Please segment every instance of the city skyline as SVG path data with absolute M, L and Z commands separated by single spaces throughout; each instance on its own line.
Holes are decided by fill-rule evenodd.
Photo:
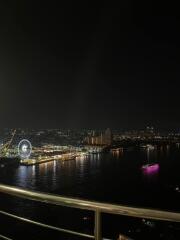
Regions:
M 175 240 L 180 239 L 180 113 L 179 103 L 180 75 L 180 16 L 178 3 L 151 1 L 38 1 L 0 1 L 0 173 L 0 239 L 29 239 L 34 240 L 83 238 L 99 240 L 107 239 L 111 240 L 150 239 Z

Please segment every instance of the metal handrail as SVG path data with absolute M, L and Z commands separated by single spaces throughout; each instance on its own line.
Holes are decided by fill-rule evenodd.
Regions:
M 177 222 L 180 222 L 180 213 L 165 211 L 143 208 L 131 207 L 120 205 L 110 204 L 84 200 L 73 198 L 66 197 L 45 193 L 34 191 L 26 190 L 21 188 L 0 184 L 0 192 L 4 193 L 18 197 L 35 201 L 56 205 L 81 209 L 86 210 L 90 210 L 95 212 L 95 232 L 94 230 L 95 239 L 98 240 L 102 239 L 101 234 L 101 213 L 108 213 L 140 218 L 144 218 L 158 220 Z
M 156 210 L 144 208 L 131 207 L 120 205 L 110 204 L 84 200 L 56 195 L 45 193 L 34 191 L 26 190 L 21 188 L 4 185 L 0 184 L 0 192 L 1 192 L 18 197 L 36 201 L 46 203 L 68 207 L 83 209 L 85 210 L 98 211 L 105 213 L 108 213 L 128 216 L 140 218 L 144 218 L 158 220 L 171 221 L 176 222 L 180 222 L 180 213 L 165 211 Z
M 96 238 L 92 235 L 81 233 L 74 231 L 61 228 L 53 226 L 46 224 L 40 222 L 34 221 L 33 220 L 21 217 L 18 216 L 10 213 L 5 212 L 0 210 L 0 214 L 16 219 L 20 221 L 21 221 L 32 224 L 38 226 L 53 230 L 61 232 L 70 234 L 82 237 L 91 238 L 89 239 L 93 239 Z M 1 238 L 1 234 L 0 236 Z
M 0 234 L 0 239 L 9 240 L 13 240 L 5 236 Z

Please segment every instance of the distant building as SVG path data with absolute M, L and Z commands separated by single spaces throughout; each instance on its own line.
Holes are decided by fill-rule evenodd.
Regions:
M 151 127 L 147 126 L 145 132 L 144 133 L 144 137 L 147 138 L 154 138 L 155 134 L 154 129 L 154 127 Z
M 112 141 L 112 134 L 110 129 L 109 128 L 105 131 L 104 138 L 104 143 L 107 145 L 111 145 Z
M 93 133 L 89 136 L 85 138 L 85 143 L 87 143 L 89 145 L 111 145 L 112 141 L 112 134 L 110 129 L 108 127 L 105 132 L 100 134 L 99 136 L 99 134 L 95 134 L 94 130 Z

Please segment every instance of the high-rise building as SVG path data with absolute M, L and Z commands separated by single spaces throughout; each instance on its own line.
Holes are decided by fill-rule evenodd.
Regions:
M 110 128 L 106 129 L 104 136 L 104 141 L 105 145 L 111 145 L 112 141 L 112 134 L 110 129 L 108 129 Z
M 100 134 L 101 135 L 96 135 L 94 131 L 93 131 L 92 135 L 89 136 L 85 138 L 85 142 L 90 145 L 111 145 L 112 141 L 112 134 L 110 129 L 108 127 L 105 132 Z

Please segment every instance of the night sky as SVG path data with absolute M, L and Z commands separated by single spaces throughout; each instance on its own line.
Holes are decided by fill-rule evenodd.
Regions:
M 63 1 L 66 3 L 59 5 L 54 1 L 13 1 L 0 2 L 0 127 L 57 128 L 104 128 L 109 127 L 113 129 L 141 129 L 150 124 L 158 129 L 180 130 L 179 90 L 180 70 L 180 33 L 179 8 L 172 2 L 144 1 L 140 2 L 134 1 L 112 1 L 97 3 L 97 1 L 84 1 L 80 3 L 76 1 Z

